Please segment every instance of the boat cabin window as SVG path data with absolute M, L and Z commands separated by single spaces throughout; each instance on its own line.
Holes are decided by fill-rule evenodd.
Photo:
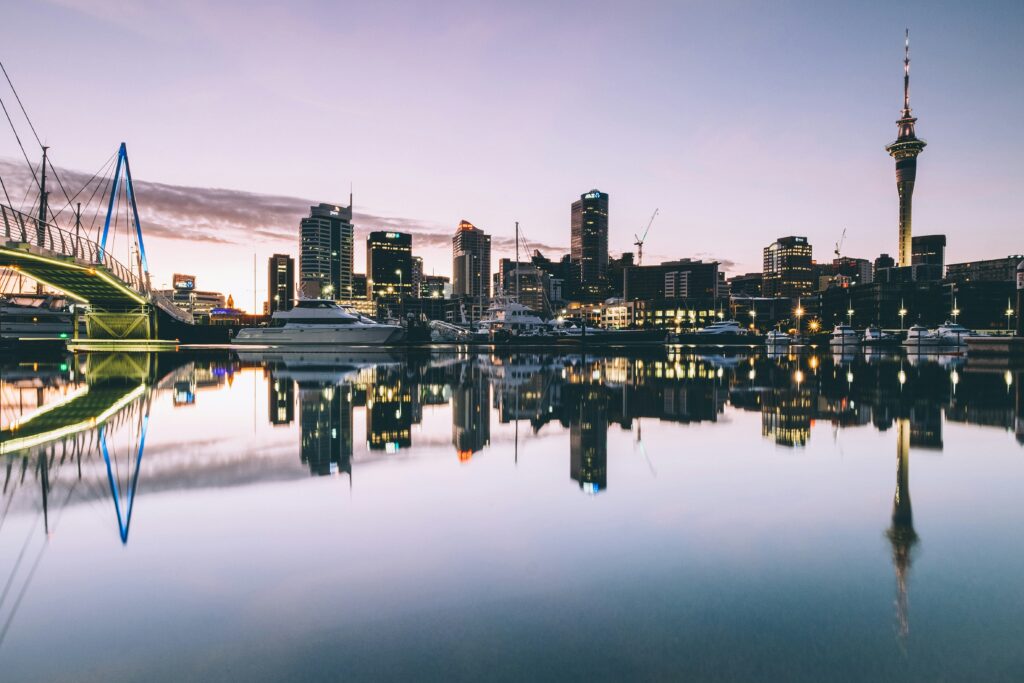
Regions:
M 298 300 L 296 303 L 295 308 L 302 309 L 335 309 L 339 308 L 335 302 L 328 300 Z

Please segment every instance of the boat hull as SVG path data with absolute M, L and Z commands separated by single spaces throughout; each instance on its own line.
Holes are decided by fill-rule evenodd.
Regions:
M 401 342 L 404 336 L 402 328 L 390 325 L 350 325 L 342 328 L 317 329 L 313 327 L 247 328 L 240 330 L 231 343 L 238 345 L 296 346 L 381 345 Z

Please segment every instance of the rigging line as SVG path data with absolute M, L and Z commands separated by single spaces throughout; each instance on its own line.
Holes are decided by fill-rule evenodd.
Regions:
M 6 602 L 7 596 L 16 576 L 21 563 L 28 548 L 34 533 L 39 524 L 38 516 L 35 523 L 30 526 L 24 542 L 23 542 L 21 550 L 15 562 L 10 575 L 0 595 L 0 607 Z
M 33 580 L 44 553 L 49 544 L 43 543 L 30 570 L 27 578 L 12 607 L 11 612 L 0 633 L 0 648 L 6 637 L 6 635 L 26 594 Z
M 25 192 L 19 206 L 18 210 L 24 213 L 24 206 L 27 199 L 32 188 L 32 183 L 27 183 L 25 188 Z M 35 168 L 32 166 L 30 166 L 32 177 L 35 178 Z
M 0 188 L 2 188 L 5 197 L 7 201 L 7 205 L 13 209 L 13 205 L 7 189 L 3 179 L 2 175 L 0 175 Z

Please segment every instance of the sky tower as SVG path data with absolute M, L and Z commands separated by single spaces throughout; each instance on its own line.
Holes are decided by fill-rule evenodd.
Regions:
M 898 266 L 910 266 L 912 262 L 912 231 L 911 227 L 912 197 L 916 175 L 917 157 L 926 145 L 925 141 L 917 138 L 915 132 L 916 118 L 912 116 L 909 99 L 909 29 L 907 29 L 905 40 L 904 77 L 904 104 L 901 117 L 897 122 L 898 138 L 884 149 L 896 160 L 896 175 L 899 198 L 899 229 Z

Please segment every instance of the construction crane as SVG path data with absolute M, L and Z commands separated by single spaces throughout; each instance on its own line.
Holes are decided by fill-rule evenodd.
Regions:
M 844 228 L 842 232 L 840 240 L 836 243 L 834 252 L 837 259 L 841 257 L 841 249 L 845 240 L 847 230 Z
M 659 213 L 659 209 L 656 208 L 651 217 L 641 237 L 636 234 L 634 235 L 635 239 L 634 244 L 638 247 L 637 258 L 637 265 L 642 265 L 643 246 L 649 231 L 654 220 Z

